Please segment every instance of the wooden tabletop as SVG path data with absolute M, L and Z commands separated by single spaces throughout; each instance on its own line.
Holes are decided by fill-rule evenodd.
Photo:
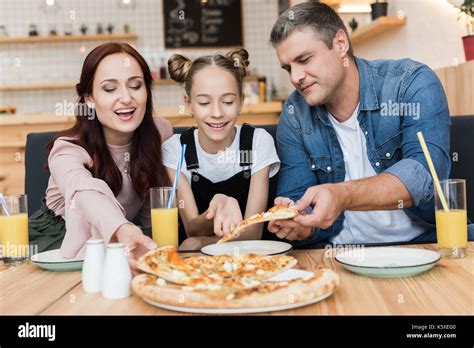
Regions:
M 474 315 L 474 243 L 470 242 L 467 258 L 459 259 L 442 258 L 434 268 L 417 276 L 402 278 L 369 278 L 349 272 L 333 259 L 334 255 L 326 250 L 294 250 L 289 254 L 299 259 L 297 268 L 310 269 L 321 264 L 336 271 L 340 275 L 341 284 L 335 293 L 326 300 L 301 308 L 264 314 L 281 315 Z M 107 300 L 99 294 L 84 293 L 81 282 L 81 272 L 60 273 L 43 270 L 28 262 L 12 267 L 0 266 L 0 315 L 7 315 L 180 315 L 184 314 L 153 307 L 134 295 L 123 300 Z M 436 244 L 402 246 L 436 250 Z

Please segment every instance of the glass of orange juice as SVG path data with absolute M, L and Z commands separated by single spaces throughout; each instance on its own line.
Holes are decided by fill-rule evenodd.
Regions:
M 159 247 L 171 245 L 172 246 L 178 247 L 178 218 L 177 198 L 176 193 L 173 200 L 173 206 L 169 209 L 169 203 L 172 192 L 172 187 L 156 187 L 150 189 L 151 220 L 152 224 L 152 237 Z
M 0 216 L 0 243 L 2 259 L 5 263 L 14 263 L 28 259 L 29 255 L 28 223 L 27 204 L 27 196 L 22 194 L 18 195 L 4 195 L 4 201 L 0 206 L 1 213 Z
M 449 179 L 440 181 L 441 188 L 446 200 L 447 207 L 449 211 L 444 209 L 437 190 L 435 190 L 435 210 L 438 248 L 442 256 L 457 258 L 461 258 L 465 256 L 467 252 L 467 221 L 466 198 L 466 181 L 462 179 Z

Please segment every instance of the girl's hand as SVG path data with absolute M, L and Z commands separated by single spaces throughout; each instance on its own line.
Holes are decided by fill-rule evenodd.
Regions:
M 235 198 L 231 197 L 221 194 L 216 194 L 211 201 L 209 207 L 206 217 L 209 220 L 214 219 L 214 232 L 217 236 L 221 237 L 226 234 L 233 230 L 238 223 L 242 220 L 242 216 L 238 202 Z
M 123 243 L 126 249 L 126 253 L 128 256 L 128 260 L 133 272 L 136 273 L 138 270 L 136 266 L 137 260 L 139 257 L 150 250 L 157 248 L 157 244 L 150 238 L 148 236 L 144 235 L 141 229 L 135 225 L 131 223 L 127 223 L 120 226 L 116 231 L 115 235 L 119 243 Z

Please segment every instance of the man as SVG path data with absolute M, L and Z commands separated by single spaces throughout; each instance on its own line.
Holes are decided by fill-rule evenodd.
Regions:
M 296 5 L 284 12 L 273 26 L 270 39 L 283 69 L 287 71 L 295 90 L 285 102 L 277 132 L 277 142 L 281 165 L 275 204 L 297 203 L 296 208 L 304 214 L 290 221 L 274 221 L 269 224 L 269 230 L 281 238 L 292 242 L 296 247 L 313 247 L 329 242 L 340 244 L 401 242 L 412 241 L 435 242 L 434 193 L 433 181 L 416 134 L 420 130 L 425 139 L 440 180 L 448 178 L 450 169 L 449 140 L 451 122 L 445 93 L 436 75 L 425 65 L 408 59 L 368 61 L 354 57 L 345 24 L 331 7 L 317 2 L 307 2 Z

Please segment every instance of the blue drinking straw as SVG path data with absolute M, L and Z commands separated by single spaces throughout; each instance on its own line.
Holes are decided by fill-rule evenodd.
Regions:
M 10 214 L 7 207 L 7 204 L 2 193 L 0 193 L 0 202 L 6 215 L 9 216 Z
M 182 145 L 181 154 L 180 161 L 179 161 L 175 176 L 174 182 L 173 184 L 171 196 L 169 202 L 168 209 L 171 209 L 173 205 L 173 202 L 178 183 L 179 179 L 179 175 L 181 170 L 182 164 L 184 160 L 184 156 L 186 149 L 186 144 L 184 144 Z

